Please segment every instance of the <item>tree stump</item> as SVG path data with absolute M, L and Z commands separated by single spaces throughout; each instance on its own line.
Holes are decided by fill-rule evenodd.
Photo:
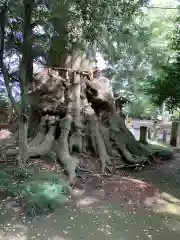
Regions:
M 140 126 L 140 137 L 139 141 L 142 143 L 147 144 L 147 127 L 145 126 Z
M 155 121 L 153 125 L 153 140 L 156 141 L 158 137 L 158 131 L 157 122 Z
M 171 132 L 170 145 L 176 147 L 178 143 L 179 133 L 179 122 L 172 122 Z
M 165 128 L 163 131 L 162 141 L 165 143 L 167 142 L 167 130 Z
M 148 128 L 148 139 L 151 139 L 151 128 Z

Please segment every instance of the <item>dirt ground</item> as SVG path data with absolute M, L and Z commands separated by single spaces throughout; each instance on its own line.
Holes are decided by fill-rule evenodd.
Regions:
M 162 162 L 152 168 L 148 168 L 142 171 L 134 172 L 121 171 L 118 175 L 108 176 L 103 176 L 97 173 L 92 175 L 82 174 L 77 180 L 73 187 L 74 195 L 71 202 L 54 213 L 44 216 L 40 216 L 33 219 L 29 219 L 25 216 L 20 207 L 15 201 L 2 194 L 0 196 L 0 240 L 28 240 L 32 239 L 43 240 L 75 240 L 84 239 L 89 240 L 93 239 L 106 240 L 134 240 L 138 239 L 143 240 L 149 239 L 156 240 L 163 240 L 171 238 L 180 240 L 180 152 L 176 151 L 174 159 L 163 163 Z M 29 161 L 29 167 L 35 167 L 50 171 L 61 171 L 59 165 L 40 159 Z M 87 164 L 91 164 L 91 171 L 97 169 L 97 159 L 90 159 L 84 155 L 82 157 Z M 5 131 L 2 139 L 7 138 Z
M 13 201 L 5 196 L 1 196 L 2 200 L 0 206 L 1 210 L 0 217 L 0 239 L 7 240 L 17 240 L 15 239 L 26 240 L 34 239 L 41 240 L 75 240 L 84 239 L 88 240 L 92 239 L 107 240 L 133 240 L 137 239 L 144 240 L 149 239 L 158 240 L 171 238 L 175 239 L 180 239 L 180 193 L 179 189 L 180 185 L 180 157 L 177 151 L 175 159 L 159 165 L 152 168 L 137 172 L 120 172 L 119 175 L 111 176 L 90 175 L 85 179 L 82 177 L 78 179 L 74 186 L 74 196 L 71 203 L 66 206 L 61 207 L 58 211 L 49 215 L 38 217 L 32 220 L 26 218 L 18 205 Z M 57 171 L 59 166 L 51 164 L 44 163 L 44 161 L 38 161 L 42 169 Z

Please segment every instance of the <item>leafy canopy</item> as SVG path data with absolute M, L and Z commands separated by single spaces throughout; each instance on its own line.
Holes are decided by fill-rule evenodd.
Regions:
M 180 31 L 179 27 L 180 23 L 180 17 L 177 17 L 176 21 L 175 22 L 176 26 L 176 30 L 174 32 L 173 37 L 171 41 L 170 47 L 171 51 L 171 55 L 168 59 L 166 63 L 161 62 L 163 63 L 162 64 L 158 66 L 159 70 L 159 74 L 155 77 L 151 76 L 150 78 L 149 76 L 149 83 L 146 89 L 147 93 L 151 95 L 152 96 L 152 100 L 157 104 L 161 104 L 165 102 L 168 109 L 172 110 L 176 109 L 180 107 L 180 54 L 179 56 L 180 50 Z

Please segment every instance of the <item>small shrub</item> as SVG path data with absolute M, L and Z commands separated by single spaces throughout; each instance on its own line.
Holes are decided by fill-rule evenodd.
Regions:
M 25 212 L 29 215 L 33 217 L 36 215 L 56 210 L 61 204 L 67 201 L 69 193 L 70 193 L 70 189 L 69 185 L 66 184 L 65 181 L 60 178 L 58 174 L 45 172 L 46 173 L 40 173 L 38 178 L 38 175 L 32 176 L 32 178 L 18 185 L 17 192 L 19 198 L 23 205 Z
M 13 170 L 13 174 L 15 178 L 23 179 L 27 179 L 31 177 L 32 175 L 32 173 L 29 169 L 25 168 L 17 168 Z
M 163 160 L 169 159 L 173 158 L 173 154 L 172 149 L 171 149 L 168 147 L 163 146 L 155 144 L 145 144 L 147 145 L 142 145 L 147 151 L 153 155 L 154 155 L 162 159 Z

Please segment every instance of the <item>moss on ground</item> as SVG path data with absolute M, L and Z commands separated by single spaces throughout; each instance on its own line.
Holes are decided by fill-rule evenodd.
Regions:
M 70 193 L 70 189 L 69 185 L 65 182 L 61 174 L 50 172 L 41 172 L 34 174 L 30 172 L 22 170 L 17 171 L 13 171 L 8 173 L 4 171 L 0 171 L 0 191 L 7 192 L 12 196 L 16 196 L 19 200 L 27 214 L 33 217 L 38 214 L 54 211 L 64 203 L 67 202 Z
M 143 146 L 147 151 L 153 155 L 158 157 L 162 159 L 163 160 L 165 160 L 173 158 L 173 152 L 171 148 L 169 147 L 164 146 L 156 144 L 143 144 Z

